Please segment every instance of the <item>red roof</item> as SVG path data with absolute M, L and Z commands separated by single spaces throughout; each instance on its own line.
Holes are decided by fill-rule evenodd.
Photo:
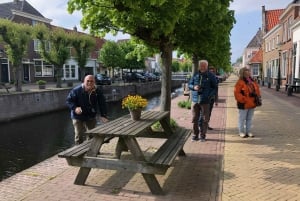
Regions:
M 268 10 L 265 12 L 266 20 L 266 32 L 270 31 L 271 29 L 279 23 L 279 18 L 282 13 L 283 13 L 284 9 L 278 9 L 274 10 Z
M 259 52 L 258 50 L 254 56 L 253 56 L 249 62 L 250 63 L 262 63 L 263 59 L 262 57 L 263 55 L 262 49 L 259 49 Z

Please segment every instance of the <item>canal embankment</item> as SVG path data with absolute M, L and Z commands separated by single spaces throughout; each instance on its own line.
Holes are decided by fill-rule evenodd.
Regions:
M 45 90 L 27 90 L 21 93 L 0 94 L 0 99 L 1 110 L 0 115 L 0 122 L 7 122 L 12 120 L 19 119 L 44 113 L 51 112 L 59 110 L 66 109 L 65 101 L 68 94 L 71 88 L 70 87 L 62 88 L 47 87 Z M 100 86 L 108 102 L 116 101 L 120 101 L 121 99 L 129 94 L 139 94 L 145 96 L 152 94 L 157 93 L 161 91 L 161 82 L 147 82 L 145 83 L 123 84 L 119 84 Z M 182 86 L 183 80 L 172 80 L 172 88 L 177 88 Z

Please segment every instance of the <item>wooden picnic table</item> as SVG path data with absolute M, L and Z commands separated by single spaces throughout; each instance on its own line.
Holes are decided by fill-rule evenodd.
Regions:
M 84 185 L 91 169 L 92 168 L 96 168 L 116 170 L 124 170 L 139 173 L 141 173 L 147 184 L 150 190 L 154 194 L 163 194 L 163 191 L 154 174 L 165 174 L 167 170 L 175 159 L 177 155 L 185 155 L 183 148 L 186 141 L 191 134 L 191 130 L 182 128 L 177 128 L 175 132 L 171 129 L 169 121 L 169 112 L 151 111 L 143 111 L 142 114 L 141 119 L 136 121 L 130 119 L 130 115 L 126 115 L 97 127 L 86 132 L 87 135 L 92 135 L 93 139 L 78 146 L 75 146 L 59 154 L 58 156 L 66 158 L 69 165 L 75 166 L 79 166 L 80 168 L 74 183 L 80 185 Z M 152 156 L 148 160 L 145 156 L 137 140 L 139 137 L 156 138 L 160 138 L 164 140 L 164 142 Z M 115 158 L 109 158 L 101 156 L 101 148 L 104 142 L 109 140 L 112 138 L 118 138 L 115 150 Z M 151 126 L 158 121 L 159 121 L 164 131 L 152 131 Z M 128 149 L 133 156 L 131 160 L 121 158 L 122 151 L 128 151 Z

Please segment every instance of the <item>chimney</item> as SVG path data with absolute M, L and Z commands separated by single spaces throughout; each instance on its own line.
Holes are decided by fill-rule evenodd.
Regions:
M 77 32 L 77 27 L 75 26 L 74 25 L 73 30 Z
M 264 36 L 266 33 L 267 32 L 266 27 L 266 13 L 265 6 L 262 6 L 262 35 Z

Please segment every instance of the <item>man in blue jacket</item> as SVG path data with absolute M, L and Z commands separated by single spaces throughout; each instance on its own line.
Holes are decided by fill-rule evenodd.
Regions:
M 95 84 L 95 79 L 93 75 L 88 75 L 84 77 L 84 82 L 71 90 L 67 97 L 66 104 L 70 108 L 71 112 L 71 118 L 73 123 L 75 134 L 75 144 L 81 144 L 84 140 L 84 135 L 83 135 L 86 130 L 94 128 L 96 125 L 96 116 L 99 112 L 101 122 L 108 122 L 107 116 L 106 101 L 104 96 L 102 92 L 98 89 Z
M 193 76 L 189 82 L 189 88 L 191 91 L 192 110 L 192 114 L 193 132 L 192 141 L 199 141 L 199 132 L 200 134 L 200 140 L 205 142 L 210 112 L 210 104 L 211 100 L 215 95 L 217 87 L 216 79 L 214 74 L 208 71 L 208 62 L 205 60 L 199 60 L 199 69 Z M 202 122 L 199 126 L 198 120 L 202 118 Z M 199 128 L 201 128 L 201 134 Z

